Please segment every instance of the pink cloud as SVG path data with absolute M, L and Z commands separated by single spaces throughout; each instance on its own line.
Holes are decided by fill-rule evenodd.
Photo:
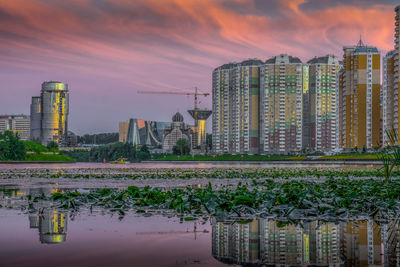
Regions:
M 206 91 L 211 91 L 211 73 L 214 68 L 224 63 L 257 57 L 263 60 L 281 53 L 286 53 L 299 57 L 304 61 L 327 53 L 342 57 L 342 46 L 355 44 L 361 33 L 367 44 L 376 46 L 384 52 L 393 48 L 394 16 L 393 5 L 373 4 L 361 7 L 348 1 L 334 6 L 305 11 L 303 7 L 308 1 L 302 0 L 266 1 L 261 3 L 266 6 L 262 10 L 256 0 L 139 0 L 135 1 L 123 0 L 71 0 L 67 2 L 59 0 L 0 0 L 0 70 L 7 70 L 0 75 L 3 82 L 0 89 L 3 93 L 13 88 L 19 91 L 18 97 L 11 95 L 0 99 L 0 113 L 20 110 L 28 114 L 30 97 L 35 90 L 39 94 L 41 80 L 62 79 L 71 84 L 71 113 L 70 124 L 72 129 L 82 133 L 90 130 L 85 122 L 90 120 L 96 128 L 106 131 L 116 130 L 118 120 L 123 120 L 136 114 L 144 115 L 153 119 L 168 120 L 176 109 L 184 110 L 191 107 L 193 102 L 171 97 L 165 102 L 163 97 L 137 95 L 135 90 L 175 90 L 197 86 Z M 91 117 L 84 112 L 93 91 L 101 105 L 90 107 L 102 116 Z M 204 106 L 211 107 L 211 100 L 203 101 Z M 153 101 L 152 105 L 144 105 L 143 101 Z

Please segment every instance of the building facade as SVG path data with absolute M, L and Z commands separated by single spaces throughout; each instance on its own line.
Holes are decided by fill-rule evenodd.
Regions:
M 164 129 L 172 123 L 168 122 L 163 122 L 153 121 L 133 118 L 126 121 L 119 122 L 119 142 L 132 144 L 136 146 L 145 145 L 155 147 L 162 146 Z
M 30 122 L 31 126 L 30 137 L 31 140 L 36 142 L 40 142 L 41 130 L 41 98 L 39 97 L 32 97 L 32 101 L 30 107 Z
M 119 122 L 119 142 L 124 143 L 126 143 L 127 142 L 128 130 L 130 120 L 126 120 L 128 121 Z
M 382 144 L 386 145 L 390 143 L 387 136 L 386 132 L 395 129 L 398 131 L 399 127 L 398 98 L 398 92 L 395 88 L 395 71 L 396 51 L 394 50 L 387 53 L 383 59 L 383 71 L 382 94 L 382 112 L 383 116 L 382 120 Z
M 41 100 L 41 144 L 46 145 L 50 142 L 54 141 L 60 145 L 64 145 L 67 139 L 68 128 L 69 98 L 68 85 L 64 83 L 52 81 L 42 83 Z
M 344 47 L 344 71 L 340 73 L 339 80 L 339 107 L 342 116 L 339 120 L 340 142 L 340 147 L 344 149 L 364 148 L 369 149 L 382 145 L 381 132 L 380 79 L 380 54 L 376 47 L 366 46 L 360 41 L 357 46 Z
M 260 75 L 261 98 L 260 107 L 260 134 L 261 136 L 260 153 L 265 154 L 285 154 L 302 150 L 302 144 L 303 96 L 303 74 L 307 74 L 307 67 L 303 65 L 300 59 L 283 54 L 267 60 L 265 64 L 261 66 Z
M 192 147 L 192 142 L 193 132 L 192 128 L 188 125 L 184 123 L 184 119 L 182 115 L 178 111 L 172 118 L 172 123 L 166 127 L 163 133 L 163 137 L 162 146 L 163 151 L 167 153 L 171 153 L 173 152 L 173 148 L 176 144 L 179 139 L 184 139 L 188 140 Z
M 395 37 L 394 50 L 387 53 L 383 60 L 383 83 L 382 88 L 383 92 L 382 97 L 383 121 L 382 126 L 382 139 L 383 145 L 391 144 L 386 132 L 395 131 L 400 134 L 400 108 L 399 82 L 399 58 L 400 40 L 399 35 L 400 13 L 400 5 L 395 8 L 396 17 L 395 15 Z M 397 140 L 399 145 L 400 144 L 400 140 Z
M 229 123 L 230 121 L 231 112 L 229 102 L 229 94 L 230 82 L 234 74 L 234 69 L 237 64 L 235 63 L 230 63 L 221 66 L 215 69 L 212 74 L 212 117 L 212 134 L 213 152 L 217 154 L 225 154 L 230 153 L 229 144 L 229 132 L 231 132 Z
M 329 151 L 334 150 L 337 146 L 337 95 L 338 73 L 342 67 L 337 57 L 332 55 L 326 55 L 328 56 L 315 58 L 307 62 L 309 70 L 309 86 L 304 86 L 303 95 L 303 146 L 314 151 Z
M 229 122 L 229 150 L 231 154 L 255 154 L 259 153 L 259 78 L 259 68 L 263 63 L 259 60 L 248 60 L 240 63 L 233 68 L 229 88 L 229 109 L 230 113 Z
M 31 108 L 31 122 L 32 126 L 31 137 L 31 141 L 39 141 L 41 144 L 46 145 L 51 142 L 55 142 L 60 146 L 66 146 L 68 141 L 68 126 L 69 104 L 69 96 L 68 85 L 65 83 L 53 81 L 42 82 L 41 97 L 32 97 Z
M 4 133 L 6 131 L 10 131 L 18 135 L 21 140 L 29 140 L 30 138 L 30 127 L 31 125 L 30 120 L 30 116 L 24 115 L 0 115 L 0 133 Z
M 197 118 L 198 123 L 197 128 L 195 124 L 193 131 L 192 145 L 195 149 L 195 147 L 200 147 L 203 152 L 205 150 L 206 142 L 206 122 L 212 113 L 212 111 L 211 110 L 203 109 L 198 109 L 196 110 L 188 110 L 188 113 L 192 116 L 193 120 Z

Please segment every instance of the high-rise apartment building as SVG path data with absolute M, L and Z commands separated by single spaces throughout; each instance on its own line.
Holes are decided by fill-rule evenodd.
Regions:
M 338 73 L 342 67 L 337 57 L 332 55 L 315 58 L 307 62 L 309 69 L 309 80 L 308 87 L 304 85 L 303 96 L 303 146 L 314 151 L 329 151 L 334 150 L 337 146 L 337 88 L 338 80 L 337 82 Z
M 261 138 L 260 153 L 265 154 L 284 154 L 302 150 L 302 117 L 303 74 L 307 74 L 307 66 L 304 66 L 299 58 L 289 56 L 283 54 L 267 60 L 265 64 L 260 67 L 260 90 L 261 94 L 260 111 L 260 132 Z
M 237 63 L 226 64 L 218 68 L 213 71 L 213 144 L 215 153 L 246 154 L 255 154 L 259 152 L 259 67 L 264 63 L 259 60 L 254 59 Z
M 233 74 L 231 77 L 229 93 L 230 118 L 229 123 L 230 127 L 229 140 L 229 147 L 233 154 L 255 154 L 259 152 L 259 66 L 262 65 L 262 61 L 258 60 L 248 60 L 239 64 L 233 68 Z
M 43 145 L 47 145 L 48 143 L 53 141 L 61 145 L 66 145 L 68 132 L 69 97 L 68 85 L 64 83 L 52 81 L 42 83 L 41 97 L 32 97 L 31 110 L 31 122 L 33 126 L 31 139 L 34 141 L 40 141 Z
M 376 47 L 363 45 L 361 39 L 357 46 L 344 47 L 344 71 L 339 74 L 339 107 L 341 116 L 339 120 L 340 142 L 340 146 L 345 149 L 360 148 L 372 148 L 381 144 L 380 79 L 380 54 Z
M 213 72 L 213 152 L 219 154 L 287 154 L 301 152 L 304 148 L 321 151 L 332 150 L 337 147 L 337 92 L 336 88 L 338 71 L 343 67 L 337 57 L 330 55 L 310 60 L 307 64 L 303 64 L 299 58 L 283 54 L 269 59 L 265 62 L 255 59 L 244 61 L 240 63 L 230 63 L 217 68 Z
M 213 71 L 212 78 L 212 97 L 213 105 L 212 120 L 213 118 L 212 127 L 212 141 L 214 153 L 221 154 L 230 152 L 229 147 L 229 121 L 230 113 L 229 98 L 230 76 L 233 76 L 233 68 L 238 64 L 234 63 L 231 63 L 220 66 Z
M 396 51 L 394 50 L 387 53 L 383 59 L 383 72 L 382 95 L 382 116 L 383 114 L 382 123 L 382 133 L 383 145 L 390 143 L 387 136 L 386 132 L 396 128 L 397 132 L 399 128 L 398 98 L 398 92 L 395 88 L 395 73 Z
M 0 133 L 4 133 L 6 131 L 10 131 L 16 134 L 20 137 L 21 140 L 29 140 L 30 136 L 30 117 L 26 115 L 0 115 Z
M 400 13 L 400 5 L 395 8 L 396 15 L 395 18 L 395 41 L 394 50 L 387 53 L 383 60 L 383 68 L 382 101 L 383 116 L 382 129 L 382 140 L 384 146 L 390 143 L 387 136 L 386 132 L 394 130 L 398 133 L 400 132 L 400 108 L 399 79 L 399 58 L 400 40 L 399 35 Z

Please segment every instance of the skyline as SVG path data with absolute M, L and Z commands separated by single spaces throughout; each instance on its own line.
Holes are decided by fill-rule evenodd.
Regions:
M 0 114 L 28 114 L 31 97 L 39 94 L 42 81 L 55 80 L 68 83 L 71 95 L 69 129 L 78 134 L 93 132 L 117 132 L 118 122 L 133 117 L 149 120 L 168 121 L 177 110 L 185 116 L 185 122 L 192 122 L 186 110 L 192 108 L 193 99 L 182 96 L 138 95 L 137 90 L 173 91 L 197 87 L 206 92 L 211 92 L 211 73 L 217 67 L 227 62 L 244 60 L 248 58 L 258 58 L 264 61 L 273 56 L 283 53 L 299 57 L 304 62 L 316 56 L 332 54 L 342 58 L 342 47 L 356 44 L 361 33 L 364 43 L 377 47 L 383 55 L 393 48 L 394 11 L 397 1 L 352 1 L 290 0 L 281 1 L 237 0 L 196 1 L 180 0 L 151 1 L 103 0 L 74 0 L 67 2 L 56 0 L 0 0 L 0 77 L 2 81 L 1 91 L 8 96 L 0 98 Z M 201 107 L 211 108 L 211 97 L 205 100 L 201 98 Z M 210 119 L 207 128 L 211 129 Z

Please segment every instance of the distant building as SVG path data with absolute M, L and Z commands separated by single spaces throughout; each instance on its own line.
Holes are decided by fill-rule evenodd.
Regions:
M 119 142 L 128 143 L 135 145 L 144 145 L 156 147 L 158 146 L 162 146 L 164 129 L 172 123 L 166 122 L 162 122 L 145 120 L 134 118 L 119 123 Z
M 392 129 L 399 130 L 399 105 L 398 86 L 395 86 L 395 78 L 397 74 L 395 72 L 396 64 L 396 51 L 393 50 L 387 53 L 383 59 L 383 67 L 382 102 L 383 115 L 382 130 L 383 145 L 389 144 L 389 141 L 385 131 L 391 131 Z
M 38 141 L 44 145 L 46 145 L 50 142 L 54 141 L 60 146 L 65 146 L 67 142 L 68 128 L 69 100 L 69 96 L 68 85 L 64 83 L 52 81 L 42 83 L 41 97 L 32 97 L 31 110 L 31 123 L 33 126 L 31 134 L 31 140 Z
M 342 69 L 342 65 L 337 57 L 332 55 L 328 55 L 324 57 L 315 58 L 307 62 L 309 69 L 309 78 L 308 88 L 304 86 L 303 93 L 303 147 L 311 149 L 315 151 L 333 151 L 337 146 L 337 96 L 338 72 Z
M 382 97 L 383 120 L 382 125 L 382 139 L 383 145 L 388 145 L 390 141 L 387 136 L 386 131 L 390 131 L 394 130 L 398 133 L 400 133 L 400 92 L 399 90 L 400 86 L 399 73 L 400 69 L 399 64 L 400 36 L 399 38 L 400 30 L 400 5 L 395 8 L 396 17 L 395 15 L 395 31 L 394 50 L 387 53 L 383 60 L 383 74 Z M 400 144 L 400 138 L 397 143 Z
M 212 111 L 211 110 L 203 109 L 198 109 L 197 112 L 194 110 L 188 110 L 188 112 L 192 117 L 194 120 L 197 116 L 198 123 L 197 127 L 195 126 L 193 130 L 192 146 L 194 147 L 194 148 L 199 146 L 203 151 L 205 150 L 206 140 L 206 122 L 209 117 L 212 113 Z
M 31 140 L 36 142 L 40 142 L 41 130 L 41 98 L 39 97 L 32 97 L 32 100 L 30 108 L 30 121 L 31 127 L 30 138 Z
M 340 145 L 342 149 L 364 148 L 369 149 L 381 145 L 381 112 L 380 99 L 381 95 L 380 90 L 380 54 L 377 47 L 367 46 L 360 40 L 357 46 L 352 46 L 344 47 L 344 71 L 339 74 L 339 108 L 341 116 L 339 120 L 340 141 Z
M 303 74 L 308 75 L 308 66 L 304 65 L 299 58 L 282 54 L 266 61 L 265 65 L 261 67 L 260 72 L 261 102 L 260 106 L 261 138 L 261 154 L 286 154 L 294 152 L 300 152 L 302 148 L 302 133 L 303 107 L 302 103 L 303 93 Z
M 259 87 L 260 75 L 260 66 L 264 63 L 257 59 L 251 59 L 238 63 L 232 63 L 223 65 L 217 68 L 213 72 L 213 140 L 214 152 L 218 154 L 224 153 L 237 154 L 255 154 L 259 153 L 259 111 L 260 91 Z
M 176 144 L 178 140 L 183 138 L 188 140 L 191 145 L 192 143 L 192 138 L 193 132 L 190 126 L 184 123 L 184 119 L 182 115 L 178 111 L 172 118 L 172 124 L 171 124 L 165 128 L 164 132 L 163 137 L 162 147 L 165 152 L 170 153 L 171 153 L 173 148 Z
M 26 115 L 0 115 L 0 133 L 4 133 L 6 131 L 10 131 L 14 133 L 18 134 L 21 140 L 29 140 L 30 138 L 30 128 L 31 124 L 30 121 L 30 117 Z
M 74 133 L 70 131 L 68 131 L 67 139 L 67 143 L 66 141 L 68 147 L 76 147 L 78 143 L 78 136 Z
M 119 122 L 119 142 L 124 143 L 128 142 L 127 141 L 128 132 L 129 122 L 130 120 L 127 121 Z

